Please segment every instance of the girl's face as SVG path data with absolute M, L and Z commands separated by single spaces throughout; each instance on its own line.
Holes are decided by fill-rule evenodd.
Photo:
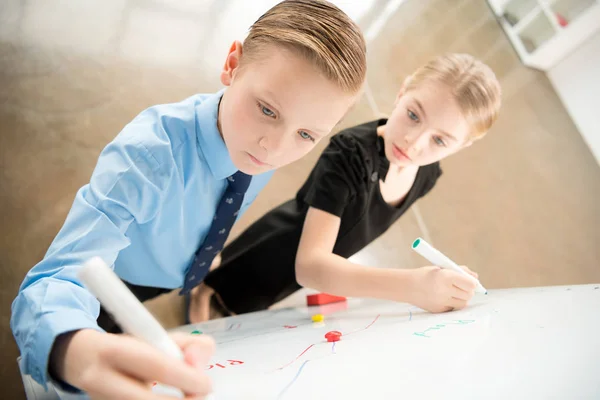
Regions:
M 401 91 L 397 98 L 395 108 L 384 129 L 385 149 L 386 156 L 391 163 L 400 167 L 411 165 L 427 165 L 440 160 L 472 144 L 470 137 L 470 127 L 448 87 L 441 83 L 434 81 L 427 81 L 407 92 Z

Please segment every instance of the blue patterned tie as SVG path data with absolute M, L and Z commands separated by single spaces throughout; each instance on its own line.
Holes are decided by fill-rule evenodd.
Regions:
M 251 182 L 252 177 L 239 171 L 228 178 L 228 186 L 217 208 L 213 222 L 205 239 L 197 251 L 194 259 L 186 275 L 184 285 L 179 295 L 187 294 L 204 279 L 214 258 L 222 249 L 239 212 L 245 194 Z

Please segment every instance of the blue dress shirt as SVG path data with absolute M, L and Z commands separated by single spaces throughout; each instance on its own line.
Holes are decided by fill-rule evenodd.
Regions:
M 96 322 L 100 307 L 95 297 L 83 287 L 77 275 L 81 264 L 93 256 L 100 256 L 122 279 L 133 284 L 164 288 L 182 288 L 186 271 L 209 230 L 219 201 L 227 186 L 226 178 L 237 171 L 217 127 L 218 104 L 224 90 L 214 94 L 198 94 L 178 103 L 154 106 L 142 112 L 102 151 L 90 181 L 77 192 L 74 202 L 63 226 L 42 260 L 26 276 L 12 305 L 11 326 L 21 353 L 24 370 L 44 386 L 47 381 L 49 352 L 57 336 L 66 332 L 87 328 L 101 330 Z M 254 177 L 244 199 L 238 218 L 252 202 L 271 177 L 272 171 Z

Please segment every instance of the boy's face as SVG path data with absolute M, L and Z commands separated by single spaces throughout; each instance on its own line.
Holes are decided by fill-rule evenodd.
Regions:
M 262 50 L 257 60 L 245 62 L 242 69 L 238 68 L 242 49 L 242 44 L 236 41 L 231 48 L 221 75 L 221 82 L 228 87 L 223 96 L 219 109 L 219 127 L 233 162 L 240 171 L 253 175 L 265 172 L 288 164 L 304 156 L 323 138 L 329 134 L 355 101 L 357 95 L 346 93 L 324 77 L 312 64 L 294 53 L 285 49 L 273 47 Z
M 427 165 L 440 160 L 454 153 L 471 144 L 469 126 L 452 94 L 446 85 L 433 81 L 426 81 L 415 89 L 406 92 L 402 90 L 397 99 L 395 108 L 385 127 L 385 151 L 390 163 L 400 166 L 416 165 L 420 166 Z

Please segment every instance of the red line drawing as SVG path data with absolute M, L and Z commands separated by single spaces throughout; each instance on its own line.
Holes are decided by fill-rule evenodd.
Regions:
M 291 365 L 304 355 L 305 353 L 318 343 L 314 343 L 309 346 L 293 360 L 286 364 L 281 367 L 277 368 L 277 370 L 281 370 Z M 369 328 L 377 321 L 380 316 L 380 314 L 379 313 L 371 323 L 370 323 L 365 327 L 349 333 L 344 335 L 345 336 L 363 331 Z
M 380 314 L 378 314 L 373 321 L 364 328 L 359 329 L 343 335 L 346 336 L 356 333 L 366 330 L 372 326 L 378 319 L 380 316 Z
M 307 347 L 304 351 L 293 360 L 287 364 L 276 369 L 281 370 L 292 364 L 296 361 L 316 344 L 311 344 L 311 345 Z

